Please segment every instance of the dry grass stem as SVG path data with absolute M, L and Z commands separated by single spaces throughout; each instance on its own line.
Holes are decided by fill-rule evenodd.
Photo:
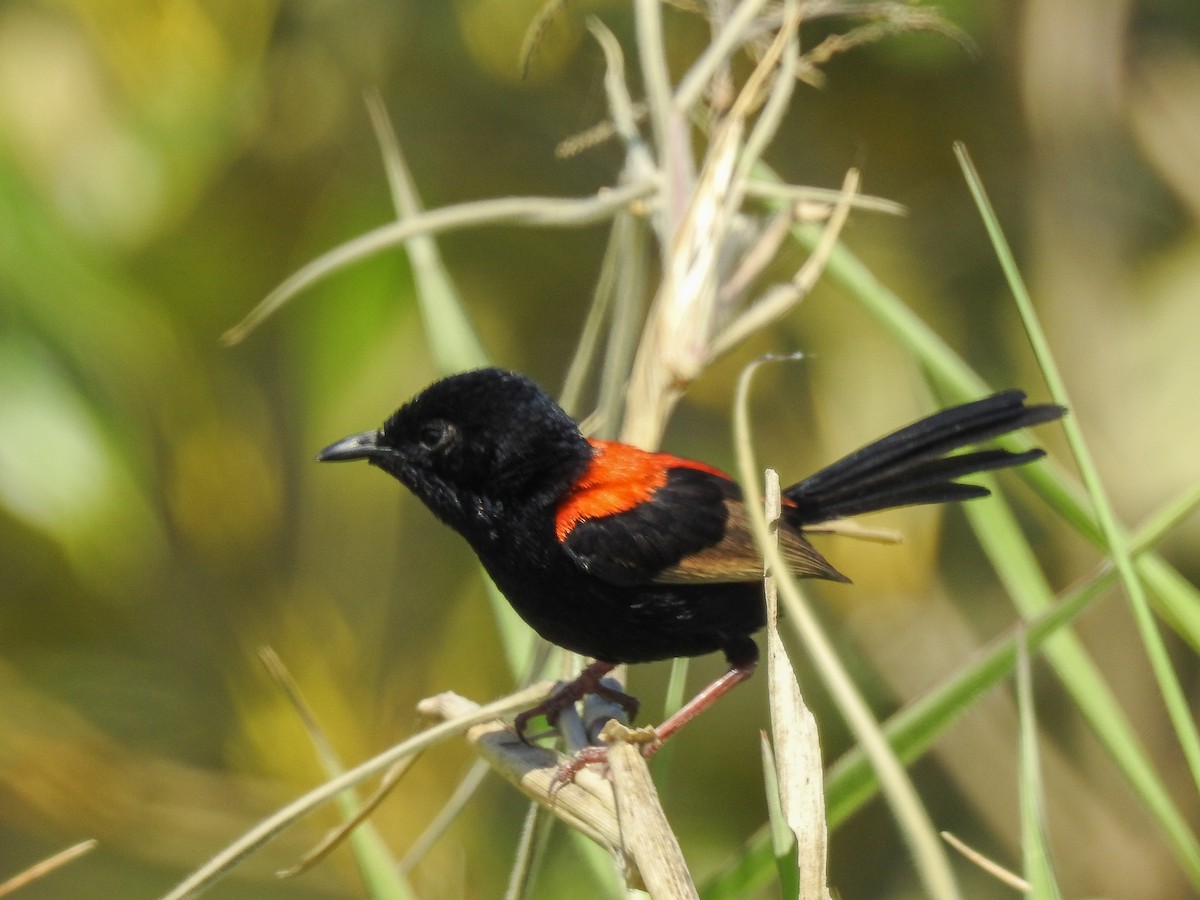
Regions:
M 618 817 L 623 844 L 636 865 L 647 890 L 655 900 L 688 900 L 699 897 L 694 882 L 684 860 L 681 849 L 663 811 L 641 748 L 640 733 L 611 721 L 601 734 L 608 746 L 608 757 L 614 783 Z
M 888 544 L 894 544 L 903 542 L 903 535 L 899 530 L 864 525 L 848 519 L 840 519 L 804 528 L 807 534 L 834 534 L 855 539 Z
M 627 877 L 636 881 L 636 871 L 628 854 L 624 851 L 612 784 L 595 772 L 584 769 L 570 782 L 559 781 L 557 775 L 563 758 L 551 750 L 523 743 L 509 727 L 497 717 L 476 724 L 466 732 L 467 739 L 495 771 L 566 824 L 610 851 Z M 481 708 L 472 701 L 447 691 L 421 702 L 418 707 L 422 714 L 449 719 L 471 716 Z
M 89 839 L 74 845 L 59 852 L 32 866 L 0 884 L 0 897 L 8 896 L 94 849 L 97 845 L 97 840 Z
M 277 872 L 277 877 L 284 879 L 300 875 L 325 858 L 348 838 L 354 830 L 364 823 L 389 795 L 418 757 L 415 754 L 396 763 L 384 773 L 375 791 L 364 801 L 353 815 L 341 824 L 330 829 L 319 843 L 301 857 L 295 865 Z
M 429 850 L 446 831 L 461 812 L 491 770 L 483 760 L 476 760 L 437 814 L 400 860 L 399 867 L 402 872 L 406 873 L 412 870 L 424 857 Z
M 1031 889 L 1029 882 L 984 855 L 968 845 L 951 832 L 941 831 L 941 836 L 947 843 L 964 857 L 998 880 L 1016 890 L 1027 894 Z
M 859 173 L 853 169 L 848 172 L 844 181 L 842 199 L 834 209 L 829 221 L 812 253 L 789 283 L 775 286 L 736 319 L 713 340 L 710 351 L 711 359 L 724 353 L 753 333 L 776 321 L 797 305 L 815 285 L 826 265 L 848 216 L 852 198 L 858 189 Z
M 301 819 L 346 791 L 386 771 L 399 761 L 419 752 L 432 745 L 467 730 L 474 724 L 524 708 L 546 694 L 552 686 L 546 682 L 541 682 L 484 706 L 475 706 L 463 716 L 445 721 L 385 751 L 315 788 L 260 822 L 236 840 L 232 842 L 163 896 L 162 900 L 183 900 L 196 895 L 222 878 L 254 852 Z
M 581 227 L 609 219 L 618 212 L 655 192 L 657 185 L 651 181 L 601 189 L 594 196 L 575 198 L 545 197 L 508 197 L 469 202 L 432 210 L 375 228 L 329 251 L 304 265 L 272 291 L 239 322 L 222 336 L 222 343 L 235 345 L 298 293 L 333 273 L 382 251 L 402 245 L 418 236 L 492 224 L 538 226 Z
M 825 815 L 823 765 L 816 719 L 803 700 L 798 682 L 778 629 L 778 601 L 775 580 L 768 571 L 764 581 L 767 615 L 766 648 L 768 687 L 775 764 L 781 810 L 796 842 L 800 900 L 829 900 L 827 881 L 827 855 L 828 835 Z M 774 537 L 781 511 L 781 496 L 778 475 L 768 469 L 764 497 L 767 520 Z

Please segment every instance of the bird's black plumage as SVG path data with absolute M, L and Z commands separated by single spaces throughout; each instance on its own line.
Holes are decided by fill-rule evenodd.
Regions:
M 584 437 L 575 422 L 529 378 L 497 369 L 481 369 L 439 380 L 404 405 L 377 431 L 352 436 L 327 448 L 317 457 L 324 461 L 364 459 L 394 476 L 471 545 L 493 580 L 522 618 L 546 640 L 609 664 L 640 662 L 723 651 L 733 667 L 748 674 L 758 656 L 751 635 L 765 624 L 758 561 L 736 484 L 720 471 L 693 461 Z M 836 518 L 899 506 L 986 496 L 987 489 L 955 480 L 972 473 L 1027 463 L 1042 456 L 1040 449 L 1016 453 L 994 448 L 947 456 L 960 448 L 1063 415 L 1061 406 L 1026 404 L 1023 392 L 1008 391 L 932 415 L 860 449 L 783 491 L 782 550 L 799 575 L 846 581 L 808 542 L 802 529 Z

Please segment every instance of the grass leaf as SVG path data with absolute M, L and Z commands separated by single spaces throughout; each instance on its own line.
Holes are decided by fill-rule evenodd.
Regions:
M 1030 885 L 1029 896 L 1034 900 L 1062 900 L 1051 862 L 1047 840 L 1043 792 L 1038 747 L 1038 731 L 1034 706 L 1030 660 L 1023 636 L 1018 636 L 1017 693 L 1019 724 L 1019 754 L 1021 829 L 1025 879 Z

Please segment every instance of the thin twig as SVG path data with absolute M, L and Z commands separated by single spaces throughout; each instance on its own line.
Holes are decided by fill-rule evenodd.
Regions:
M 1028 893 L 1032 887 L 1027 881 L 968 845 L 950 831 L 941 831 L 940 835 L 946 842 L 963 856 L 981 869 L 1005 884 L 1023 893 Z
M 281 879 L 292 878 L 305 872 L 325 858 L 348 838 L 356 828 L 363 824 L 387 797 L 399 782 L 418 757 L 418 753 L 398 761 L 385 772 L 376 789 L 347 820 L 328 830 L 326 834 L 316 845 L 303 855 L 295 865 L 277 872 L 276 876 Z
M 501 223 L 525 226 L 558 226 L 581 227 L 605 220 L 630 204 L 655 192 L 658 187 L 652 180 L 601 190 L 595 196 L 579 198 L 511 197 L 474 201 L 436 209 L 373 229 L 323 254 L 299 269 L 265 297 L 242 321 L 224 334 L 221 340 L 226 344 L 236 344 L 295 295 L 322 278 L 382 250 L 402 244 L 415 236 Z
M 551 686 L 549 682 L 542 682 L 482 707 L 478 707 L 462 718 L 451 719 L 428 729 L 310 791 L 262 821 L 231 843 L 165 895 L 161 900 L 184 900 L 216 882 L 250 855 L 299 820 L 342 793 L 385 771 L 398 761 L 468 729 L 473 725 L 528 706 L 532 702 L 545 696 Z
M 89 839 L 62 850 L 28 868 L 0 884 L 0 897 L 7 896 L 91 851 L 97 846 L 97 840 Z
M 730 349 L 750 334 L 762 328 L 783 315 L 807 295 L 822 273 L 848 216 L 850 207 L 849 199 L 856 192 L 859 178 L 857 170 L 848 171 L 843 187 L 843 199 L 835 209 L 812 253 L 790 283 L 777 286 L 744 312 L 712 341 L 711 359 Z
M 743 0 L 707 47 L 681 80 L 674 95 L 673 106 L 678 113 L 686 115 L 699 100 L 714 75 L 727 60 L 745 41 L 747 31 L 770 0 Z
M 767 93 L 767 101 L 746 141 L 738 173 L 738 182 L 743 193 L 749 173 L 774 138 L 786 112 L 794 88 L 799 46 L 800 9 L 797 0 L 785 0 L 783 23 L 738 98 L 734 113 L 747 117 L 762 104 L 762 94 Z M 773 84 L 769 92 L 767 86 L 772 80 Z

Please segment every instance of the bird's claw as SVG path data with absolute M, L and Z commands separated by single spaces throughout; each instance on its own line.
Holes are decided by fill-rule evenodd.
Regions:
M 612 686 L 611 680 L 607 684 L 603 678 L 615 665 L 597 660 L 587 666 L 575 679 L 558 684 L 546 698 L 533 707 L 518 714 L 514 720 L 514 729 L 523 742 L 528 743 L 525 733 L 528 722 L 539 716 L 545 716 L 552 726 L 556 724 L 561 713 L 566 709 L 589 695 L 597 695 L 620 706 L 632 721 L 640 707 L 637 699 Z
M 630 728 L 615 720 L 609 720 L 601 732 L 601 739 L 608 743 L 619 740 L 638 746 L 641 754 L 647 760 L 653 757 L 663 745 L 654 727 Z M 608 768 L 609 747 L 605 746 L 589 746 L 577 751 L 572 758 L 558 768 L 553 782 L 554 786 L 573 783 L 576 776 L 589 765 L 605 765 L 605 776 L 612 776 Z

